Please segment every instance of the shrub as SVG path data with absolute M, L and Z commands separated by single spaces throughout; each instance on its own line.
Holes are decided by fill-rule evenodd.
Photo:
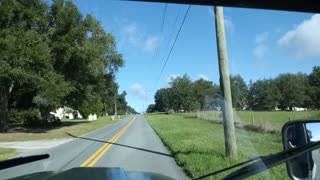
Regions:
M 42 122 L 40 115 L 40 112 L 36 109 L 29 109 L 31 110 L 24 111 L 22 112 L 23 124 L 25 126 L 39 126 L 43 123 Z
M 167 111 L 166 114 L 174 114 L 176 112 L 172 109 L 171 109 Z
M 40 125 L 41 123 L 41 119 L 39 110 L 35 109 L 29 109 L 31 110 L 18 111 L 14 110 L 9 113 L 9 117 L 8 122 L 10 124 L 22 124 L 26 126 Z
M 102 105 L 101 101 L 98 101 L 97 103 L 85 106 L 80 107 L 79 110 L 80 114 L 85 118 L 86 118 L 90 115 L 88 114 L 94 114 L 94 113 L 98 115 L 102 112 L 103 107 L 103 103 Z
M 24 121 L 24 119 L 22 115 L 22 112 L 19 112 L 15 110 L 11 110 L 8 115 L 8 124 L 22 124 Z

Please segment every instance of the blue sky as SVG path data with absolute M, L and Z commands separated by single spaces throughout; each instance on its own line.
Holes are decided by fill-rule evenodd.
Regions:
M 312 141 L 320 141 L 320 123 L 307 123 L 306 126 L 306 128 L 312 132 L 312 136 L 313 136 L 311 140 Z
M 74 0 L 81 12 L 85 14 L 92 14 L 100 21 L 106 31 L 112 33 L 116 39 L 118 51 L 122 54 L 126 64 L 117 75 L 120 91 L 127 91 L 127 102 L 140 112 L 145 108 L 146 96 L 149 104 L 154 102 L 154 94 L 157 89 L 168 86 L 168 82 L 171 77 L 187 74 L 194 80 L 201 77 L 218 83 L 218 63 L 217 59 L 214 18 L 212 7 L 204 6 L 192 6 L 168 63 L 161 76 L 159 77 L 162 66 L 181 23 L 188 6 L 182 5 L 168 4 L 164 24 L 162 18 L 166 4 L 117 1 L 93 0 Z M 279 74 L 289 72 L 294 73 L 299 72 L 310 73 L 314 65 L 320 65 L 320 15 L 278 11 L 231 8 L 224 8 L 230 74 L 241 74 L 245 81 L 275 77 Z M 173 32 L 173 37 L 169 43 L 169 37 Z M 176 24 L 174 27 L 175 18 L 179 17 Z M 159 78 L 158 85 L 154 87 Z

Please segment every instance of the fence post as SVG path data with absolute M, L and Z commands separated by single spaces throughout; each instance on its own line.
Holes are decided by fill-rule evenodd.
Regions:
M 254 126 L 254 118 L 253 114 L 251 114 L 252 126 Z
M 289 121 L 291 121 L 291 117 L 289 115 Z

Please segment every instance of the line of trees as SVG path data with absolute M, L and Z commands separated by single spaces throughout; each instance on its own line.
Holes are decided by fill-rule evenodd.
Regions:
M 28 118 L 31 114 L 40 115 L 44 123 L 48 118 L 49 112 L 60 106 L 65 105 L 77 109 L 86 117 L 89 113 L 99 113 L 106 111 L 110 114 L 114 113 L 114 104 L 117 100 L 119 114 L 135 110 L 128 106 L 125 98 L 126 92 L 118 93 L 118 85 L 115 80 L 115 74 L 124 64 L 122 57 L 117 51 L 114 37 L 109 33 L 105 32 L 99 21 L 91 15 L 82 15 L 76 6 L 69 0 L 53 0 L 50 5 L 40 0 L 0 0 L 0 6 L 0 112 L 0 131 L 6 131 L 7 120 L 20 112 L 30 112 Z
M 250 81 L 248 85 L 240 75 L 231 75 L 230 78 L 232 98 L 233 107 L 237 110 L 275 110 L 275 108 L 283 110 L 292 110 L 293 107 L 302 107 L 310 109 L 320 109 L 320 66 L 315 66 L 310 74 L 298 73 L 295 74 L 291 73 L 281 74 L 272 79 L 260 79 L 254 82 Z M 158 90 L 155 95 L 155 104 L 150 104 L 146 112 L 165 112 L 172 110 L 176 112 L 183 111 L 210 110 L 219 110 L 220 108 L 221 94 L 219 85 L 203 79 L 192 81 L 188 75 L 171 79 L 171 81 L 168 88 L 163 88 Z

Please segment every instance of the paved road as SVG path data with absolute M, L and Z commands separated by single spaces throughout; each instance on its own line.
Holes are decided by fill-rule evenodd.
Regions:
M 312 156 L 314 163 L 313 175 L 313 179 L 320 179 L 320 152 L 319 152 L 320 150 L 318 149 L 313 151 L 312 152 Z
M 177 165 L 172 157 L 159 138 L 142 115 L 133 116 L 132 115 L 114 124 L 102 128 L 80 137 L 74 137 L 75 139 L 56 147 L 47 150 L 43 150 L 35 153 L 48 153 L 51 157 L 48 159 L 23 165 L 0 171 L 0 179 L 5 179 L 36 172 L 47 171 L 61 171 L 76 167 L 120 167 L 125 170 L 134 171 L 139 171 L 159 173 L 175 179 L 188 179 Z

